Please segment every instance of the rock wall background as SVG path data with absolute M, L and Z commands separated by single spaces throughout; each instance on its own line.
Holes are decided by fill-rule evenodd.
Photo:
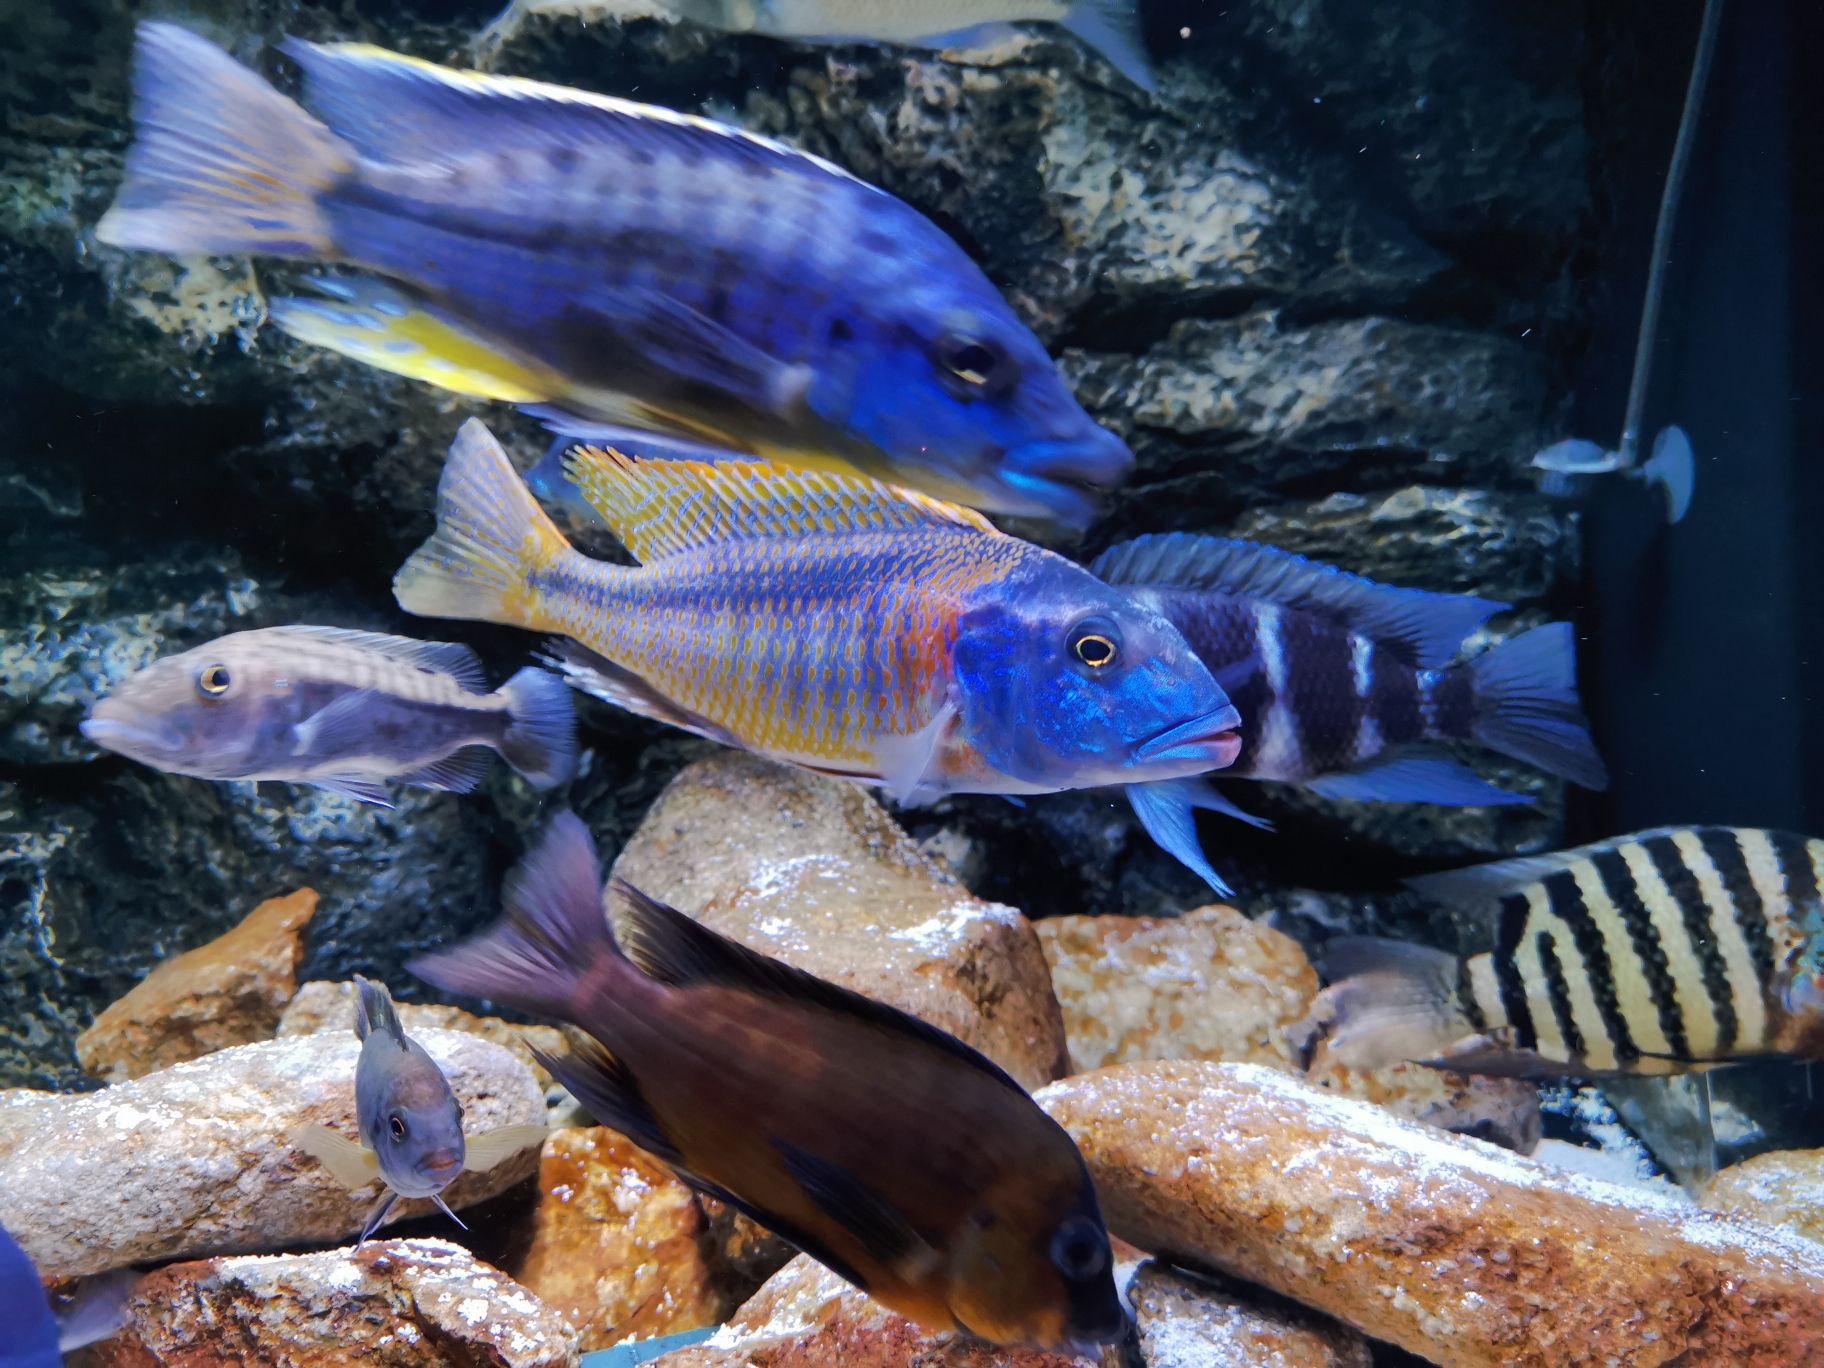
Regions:
M 1575 610 L 1579 547 L 1573 518 L 1535 493 L 1526 460 L 1568 430 L 1568 397 L 1593 300 L 1587 270 L 1601 232 L 1611 131 L 1592 123 L 1593 94 L 1617 108 L 1616 81 L 1666 82 L 1628 59 L 1630 35 L 1661 12 L 1646 4 L 1286 0 L 1223 7 L 1179 0 L 1148 9 L 1161 92 L 1146 101 L 1064 39 L 1024 38 L 980 66 L 860 48 L 804 49 L 646 22 L 534 24 L 497 67 L 733 119 L 830 157 L 909 200 L 960 238 L 1054 348 L 1092 411 L 1134 443 L 1140 473 L 1074 553 L 1144 530 L 1187 527 L 1261 538 L 1395 582 L 1508 597 L 1538 617 Z M 472 641 L 504 678 L 534 643 L 512 632 L 407 619 L 391 603 L 390 574 L 424 534 L 442 452 L 470 404 L 291 343 L 260 327 L 265 293 L 285 290 L 289 273 L 229 259 L 179 264 L 97 247 L 92 228 L 112 194 L 127 138 L 126 63 L 136 18 L 177 17 L 287 80 L 268 44 L 282 35 L 363 39 L 459 63 L 494 0 L 199 0 L 132 5 L 117 0 L 0 0 L 0 698 L 0 1082 L 75 1083 L 74 1034 L 159 959 L 221 932 L 264 898 L 306 883 L 322 893 L 302 976 L 379 972 L 410 997 L 405 957 L 487 921 L 536 799 L 501 771 L 472 799 L 403 791 L 395 813 L 358 807 L 311 790 L 217 786 L 160 775 L 87 748 L 74 726 L 92 697 L 154 656 L 242 627 L 308 620 Z M 982 896 L 1046 914 L 1180 909 L 1203 901 L 1201 885 L 1146 841 L 1117 797 L 1082 793 L 1013 806 L 981 798 L 902 815 Z M 1315 905 L 1297 890 L 1383 889 L 1404 868 L 1548 846 L 1563 834 L 1563 795 L 1530 776 L 1539 806 L 1490 812 L 1348 807 L 1250 786 L 1243 801 L 1282 822 L 1274 837 L 1210 819 L 1204 840 L 1257 908 Z M 591 705 L 588 762 L 567 796 L 613 855 L 665 780 L 706 745 Z M 491 410 L 485 417 L 530 461 L 545 443 L 526 420 Z

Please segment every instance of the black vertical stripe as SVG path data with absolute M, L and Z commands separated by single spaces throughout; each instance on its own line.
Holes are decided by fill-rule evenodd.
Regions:
M 1537 1039 L 1525 982 L 1519 970 L 1517 956 L 1531 914 L 1525 894 L 1510 894 L 1501 899 L 1497 948 L 1492 959 L 1502 1004 L 1517 1045 L 1521 1049 L 1535 1049 Z
M 1242 716 L 1241 747 L 1235 762 L 1224 774 L 1250 778 L 1255 772 L 1262 725 L 1274 698 L 1259 649 L 1257 616 L 1248 602 L 1228 595 L 1165 589 L 1149 589 L 1141 596 L 1174 624 Z
M 1739 1018 L 1732 995 L 1726 967 L 1709 910 L 1694 873 L 1685 864 L 1671 835 L 1656 835 L 1639 842 L 1681 913 L 1687 935 L 1698 958 L 1704 983 L 1716 1021 L 1716 1052 L 1720 1055 L 1732 1049 L 1739 1035 Z
M 1462 740 L 1471 738 L 1476 719 L 1476 710 L 1472 674 L 1467 668 L 1456 667 L 1433 674 L 1435 681 L 1432 694 L 1434 735 L 1445 739 Z
M 1570 999 L 1567 979 L 1556 952 L 1556 939 L 1551 933 L 1541 931 L 1536 935 L 1535 946 L 1542 968 L 1548 1000 L 1567 1053 L 1571 1058 L 1580 1059 L 1586 1055 L 1585 1042 L 1576 1025 Z
M 1638 891 L 1624 856 L 1609 848 L 1592 855 L 1591 862 L 1602 883 L 1604 893 L 1627 930 L 1637 960 L 1643 972 L 1662 1032 L 1675 1059 L 1690 1059 L 1691 1054 L 1676 987 L 1659 930 Z
M 1458 1004 L 1464 1016 L 1476 1031 L 1480 1032 L 1488 1030 L 1488 1020 L 1476 995 L 1474 979 L 1471 969 L 1472 957 L 1466 956 L 1459 960 L 1456 994 Z
M 1609 947 L 1587 906 L 1581 889 L 1571 871 L 1561 870 L 1548 875 L 1541 881 L 1551 910 L 1570 930 L 1573 944 L 1581 960 L 1604 1027 L 1609 1036 L 1617 1061 L 1625 1064 L 1638 1058 L 1640 1053 L 1618 999 Z
M 1807 838 L 1785 832 L 1771 831 L 1766 833 L 1776 858 L 1788 904 L 1787 915 L 1795 918 L 1818 904 L 1820 892 Z
M 1288 608 L 1279 613 L 1279 641 L 1285 668 L 1285 689 L 1305 773 L 1327 773 L 1354 763 L 1354 746 L 1362 705 L 1354 689 L 1351 637 L 1341 626 L 1310 613 Z
M 1767 908 L 1750 875 L 1746 857 L 1734 832 L 1724 828 L 1706 827 L 1696 829 L 1695 835 L 1716 869 L 1738 926 L 1748 947 L 1762 993 L 1770 991 L 1773 980 L 1775 953 L 1769 929 Z
M 1390 657 L 1377 659 L 1367 706 L 1386 745 L 1395 746 L 1421 740 L 1425 730 L 1419 699 L 1418 672 L 1408 665 Z

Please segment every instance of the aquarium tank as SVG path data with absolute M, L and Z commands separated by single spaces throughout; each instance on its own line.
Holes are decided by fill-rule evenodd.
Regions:
M 1814 677 L 1824 640 L 1816 90 L 1824 10 L 1775 0 L 256 0 L 0 0 L 0 1366 L 296 1368 L 1269 1368 L 1824 1365 L 1824 733 Z

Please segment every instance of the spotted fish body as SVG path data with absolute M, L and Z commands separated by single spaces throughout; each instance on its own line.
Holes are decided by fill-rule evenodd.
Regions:
M 1453 1069 L 1538 1076 L 1666 1073 L 1764 1055 L 1824 1056 L 1824 841 L 1774 831 L 1689 826 L 1652 831 L 1575 850 L 1414 879 L 1413 888 L 1440 901 L 1484 910 L 1493 921 L 1494 949 L 1461 960 L 1418 948 L 1368 940 L 1338 942 L 1329 967 L 1345 971 L 1318 1012 L 1343 1050 L 1375 1055 L 1383 1042 Z M 1427 1004 L 1431 1018 L 1416 1038 L 1398 1034 L 1412 1025 L 1412 1004 Z
M 1093 492 L 1126 478 L 1132 454 L 1080 408 L 1045 350 L 959 246 L 909 206 L 820 159 L 705 119 L 538 82 L 458 72 L 363 44 L 286 44 L 304 74 L 305 111 L 200 37 L 166 23 L 141 26 L 135 68 L 137 136 L 120 196 L 97 230 L 108 244 L 170 253 L 241 252 L 341 264 L 369 274 L 316 282 L 326 298 L 273 300 L 270 318 L 298 338 L 454 391 L 523 405 L 569 436 L 652 434 L 811 468 L 859 469 L 979 507 L 1086 522 Z
M 535 503 L 486 429 L 472 421 L 456 441 L 439 493 L 439 531 L 402 569 L 394 585 L 401 606 L 426 615 L 480 617 L 568 637 L 556 654 L 574 681 L 618 705 L 779 760 L 921 796 L 950 791 L 1032 792 L 1203 772 L 1234 754 L 1236 715 L 1174 628 L 1053 553 L 998 532 L 975 513 L 867 480 L 793 474 L 747 463 L 641 462 L 610 452 L 572 452 L 569 471 L 581 491 L 642 564 L 632 569 L 589 559 L 573 551 Z M 1095 642 L 1120 655 L 1093 668 L 1069 653 Z

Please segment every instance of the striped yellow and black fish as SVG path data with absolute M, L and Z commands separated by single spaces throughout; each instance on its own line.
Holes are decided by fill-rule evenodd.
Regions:
M 1664 828 L 1555 854 L 1519 859 L 1411 880 L 1415 890 L 1445 903 L 1487 909 L 1495 919 L 1495 949 L 1460 960 L 1436 949 L 1370 938 L 1331 941 L 1325 964 L 1335 982 L 1319 996 L 1306 1026 L 1346 1062 L 1367 1068 L 1407 1059 L 1469 1072 L 1535 1077 L 1671 1073 L 1764 1055 L 1824 1058 L 1824 841 L 1775 831 L 1704 826 Z

